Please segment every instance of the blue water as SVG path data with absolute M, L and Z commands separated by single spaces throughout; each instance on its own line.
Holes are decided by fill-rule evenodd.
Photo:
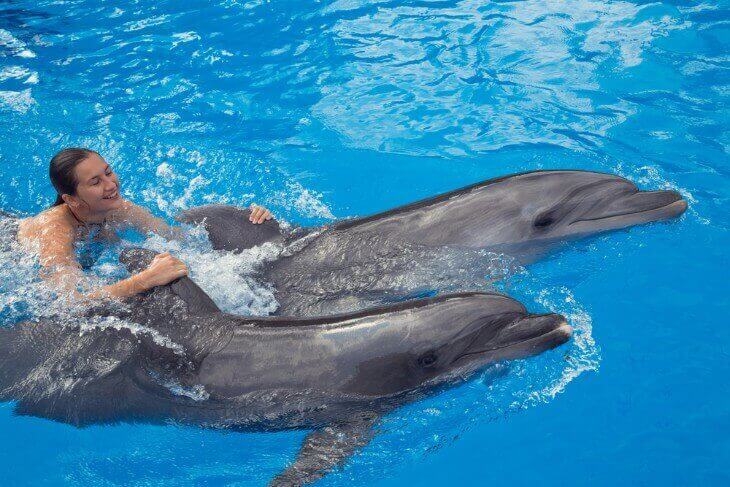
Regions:
M 730 485 L 730 339 L 728 291 L 729 199 L 730 4 L 726 2 L 532 1 L 239 1 L 8 1 L 0 3 L 0 209 L 25 214 L 38 212 L 53 200 L 46 165 L 56 151 L 71 144 L 96 148 L 118 171 L 126 196 L 168 218 L 182 208 L 212 202 L 267 204 L 277 216 L 301 225 L 375 212 L 491 177 L 532 169 L 574 168 L 619 173 L 646 189 L 676 188 L 689 200 L 689 211 L 677 221 L 631 229 L 581 242 L 539 264 L 505 273 L 494 285 L 537 311 L 563 312 L 576 329 L 576 339 L 561 349 L 515 364 L 498 379 L 483 377 L 386 417 L 381 434 L 342 470 L 325 478 L 320 485 L 619 485 Z M 13 416 L 11 403 L 0 405 L 0 477 L 5 485 L 262 485 L 292 459 L 305 432 L 238 434 L 173 426 L 119 425 L 79 429 L 41 419 Z M 264 286 L 233 276 L 232 295 L 216 285 L 218 261 L 199 253 L 187 255 L 205 288 L 229 309 L 263 313 L 275 305 Z M 9 284 L 15 264 L 4 257 L 0 316 L 16 316 L 22 300 L 33 306 L 32 288 Z

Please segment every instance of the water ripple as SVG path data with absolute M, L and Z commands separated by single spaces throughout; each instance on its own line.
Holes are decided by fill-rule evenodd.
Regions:
M 125 195 L 167 217 L 188 206 L 217 202 L 245 205 L 253 201 L 269 204 L 279 217 L 307 225 L 375 211 L 501 174 L 534 169 L 571 167 L 620 173 L 648 188 L 676 188 L 691 202 L 686 221 L 697 233 L 696 262 L 730 230 L 728 155 L 730 151 L 727 33 L 728 9 L 722 2 L 539 1 L 535 0 L 344 0 L 313 2 L 282 2 L 233 0 L 176 2 L 22 0 L 0 3 L 0 209 L 32 214 L 50 203 L 54 193 L 47 180 L 47 162 L 63 146 L 85 145 L 99 150 L 121 175 Z M 390 418 L 384 438 L 357 461 L 362 467 L 347 471 L 362 484 L 382 474 L 382 465 L 401 460 L 393 451 L 417 457 L 451 442 L 465 424 L 497 418 L 553 396 L 577 374 L 597 368 L 600 356 L 592 337 L 592 321 L 573 284 L 550 282 L 549 271 L 544 281 L 527 274 L 528 285 L 514 290 L 531 307 L 563 311 L 579 330 L 566 358 L 559 351 L 515 366 L 501 379 L 488 376 Z M 140 436 L 170 436 L 147 447 L 147 438 L 112 451 L 102 449 L 63 456 L 61 470 L 52 470 L 50 483 L 120 483 L 137 475 L 140 482 L 187 483 L 211 479 L 243 482 L 268 479 L 289 458 L 301 436 L 229 436 L 165 428 L 136 430 Z M 216 269 L 222 266 L 246 273 L 249 262 L 184 254 L 200 272 L 200 279 L 228 310 L 270 312 L 272 291 L 234 273 L 222 279 Z M 1 296 L 0 306 L 13 317 L 25 317 L 33 285 Z M 569 272 L 578 281 L 606 270 L 588 267 L 577 257 Z M 91 445 L 112 444 L 110 428 L 83 432 Z M 221 462 L 199 455 L 196 441 L 215 443 Z M 589 250 L 594 259 L 612 262 L 617 257 L 599 247 Z M 252 450 L 260 444 L 267 445 L 242 461 L 237 450 L 242 443 Z M 289 441 L 292 452 L 282 452 L 280 444 Z M 712 230 L 717 241 L 702 240 Z

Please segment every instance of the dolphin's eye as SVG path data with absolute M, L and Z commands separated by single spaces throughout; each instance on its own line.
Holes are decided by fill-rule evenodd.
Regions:
M 554 219 L 549 215 L 539 215 L 534 222 L 534 226 L 539 228 L 543 228 L 549 226 L 554 223 Z
M 418 364 L 423 367 L 429 367 L 437 362 L 437 355 L 433 352 L 427 352 L 418 358 Z

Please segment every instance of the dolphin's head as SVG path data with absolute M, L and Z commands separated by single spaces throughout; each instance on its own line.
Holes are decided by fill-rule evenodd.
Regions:
M 430 345 L 422 344 L 414 350 L 416 364 L 425 376 L 431 376 L 438 382 L 455 377 L 460 377 L 491 364 L 507 360 L 526 358 L 554 348 L 569 340 L 572 330 L 563 316 L 556 314 L 529 314 L 522 304 L 506 296 L 495 294 L 476 294 L 459 303 L 464 315 L 457 315 L 445 325 L 450 331 L 450 335 L 442 335 Z M 429 326 L 439 326 L 435 322 Z
M 501 361 L 524 358 L 535 355 L 565 343 L 571 337 L 571 328 L 562 316 L 556 314 L 530 315 L 521 303 L 504 295 L 485 293 L 463 293 L 424 301 L 422 305 L 407 309 L 408 326 L 393 318 L 391 331 L 382 334 L 376 351 L 370 350 L 371 359 L 359 365 L 357 377 L 350 383 L 350 391 L 371 395 L 394 394 L 436 385 L 462 378 L 477 370 Z
M 687 203 L 678 192 L 669 190 L 641 191 L 631 181 L 615 175 L 583 171 L 539 171 L 510 177 L 495 181 L 490 201 L 491 223 L 499 233 L 500 238 L 491 240 L 509 244 L 534 241 L 564 240 L 645 223 L 674 218 L 682 214 L 687 208 Z

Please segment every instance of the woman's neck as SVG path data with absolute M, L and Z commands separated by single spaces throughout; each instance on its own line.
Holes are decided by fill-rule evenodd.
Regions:
M 67 204 L 68 211 L 71 215 L 79 224 L 84 226 L 92 224 L 101 224 L 105 222 L 107 218 L 107 213 L 93 213 L 83 209 L 73 209 Z

